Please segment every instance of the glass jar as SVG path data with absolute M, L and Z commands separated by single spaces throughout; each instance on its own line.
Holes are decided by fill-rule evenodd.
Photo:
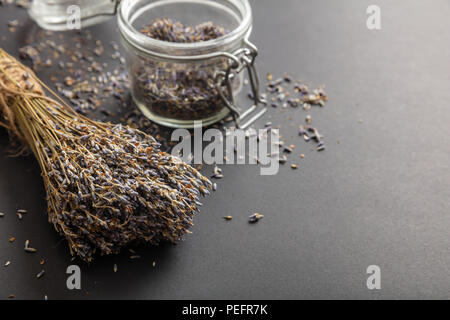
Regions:
M 47 30 L 62 31 L 73 29 L 77 24 L 77 19 L 80 23 L 79 27 L 85 27 L 100 23 L 110 18 L 115 15 L 120 0 L 33 0 L 28 11 L 29 15 L 35 20 L 38 25 Z
M 260 98 L 258 78 L 254 62 L 257 55 L 257 48 L 248 41 L 252 28 L 252 17 L 251 8 L 247 0 L 122 0 L 118 13 L 119 29 L 126 51 L 126 57 L 131 83 L 132 97 L 142 113 L 156 123 L 175 128 L 193 128 L 199 120 L 205 126 L 215 123 L 231 113 L 237 125 L 243 128 L 247 127 L 266 111 L 265 107 L 259 108 L 260 103 L 266 103 Z M 161 17 L 181 22 L 184 26 L 194 26 L 204 22 L 211 22 L 229 32 L 215 39 L 201 42 L 179 43 L 157 40 L 139 32 L 143 27 Z M 234 101 L 237 94 L 242 90 L 244 68 L 248 71 L 250 82 L 253 92 L 254 105 L 244 112 L 237 107 Z

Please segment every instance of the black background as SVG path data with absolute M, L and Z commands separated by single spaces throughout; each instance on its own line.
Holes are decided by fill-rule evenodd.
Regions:
M 194 233 L 178 246 L 140 247 L 141 260 L 130 261 L 127 253 L 112 257 L 98 257 L 90 267 L 76 260 L 82 269 L 82 291 L 66 290 L 66 267 L 71 264 L 67 246 L 47 222 L 44 188 L 34 159 L 0 157 L 0 210 L 8 214 L 0 220 L 0 262 L 13 261 L 9 268 L 0 267 L 0 299 L 12 293 L 18 298 L 42 299 L 45 293 L 52 299 L 109 299 L 249 299 L 354 298 L 358 299 L 403 298 L 449 298 L 449 182 L 450 112 L 449 105 L 450 1 L 401 0 L 391 1 L 342 0 L 276 1 L 252 0 L 255 21 L 252 39 L 260 48 L 259 69 L 263 75 L 270 71 L 276 76 L 288 71 L 294 76 L 314 85 L 325 84 L 331 101 L 324 107 L 311 110 L 314 125 L 320 128 L 326 139 L 327 150 L 319 154 L 297 136 L 297 127 L 308 113 L 299 108 L 280 113 L 280 109 L 271 109 L 261 124 L 269 120 L 280 126 L 286 141 L 297 145 L 288 163 L 299 163 L 300 169 L 295 172 L 285 165 L 276 176 L 259 176 L 259 166 L 223 166 L 225 178 L 219 182 L 219 191 L 204 200 L 203 210 L 195 219 Z M 36 26 L 27 18 L 25 11 L 10 7 L 0 7 L 0 46 L 15 55 Z M 382 12 L 382 31 L 369 31 L 366 27 L 366 7 L 372 4 L 380 5 Z M 382 290 L 373 292 L 366 288 L 366 268 L 371 264 L 380 265 L 382 274 Z M 115 20 L 90 29 L 105 43 L 118 37 Z M 17 16 L 24 26 L 14 33 L 8 33 L 6 22 Z M 22 247 L 26 238 L 40 251 L 34 255 L 24 254 Z M 254 211 L 266 215 L 258 224 L 249 225 L 246 220 Z M 41 257 L 46 257 L 46 275 L 40 280 L 34 276 L 43 268 L 38 264 Z M 13 214 L 17 208 L 26 208 L 29 212 L 22 222 Z M 234 215 L 233 221 L 223 222 L 223 215 Z M 7 241 L 12 235 L 18 239 L 12 245 Z M 119 272 L 113 273 L 113 263 L 118 263 Z M 38 75 L 46 80 L 49 74 L 44 71 Z M 7 136 L 2 130 L 1 137 L 6 142 Z M 299 153 L 304 153 L 307 157 L 301 161 Z

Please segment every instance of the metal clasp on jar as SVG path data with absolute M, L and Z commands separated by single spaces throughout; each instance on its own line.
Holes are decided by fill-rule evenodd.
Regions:
M 266 105 L 267 101 L 261 98 L 258 72 L 255 65 L 255 61 L 258 54 L 258 50 L 256 46 L 249 41 L 248 38 L 244 38 L 244 43 L 246 47 L 241 48 L 237 50 L 232 54 L 223 52 L 222 55 L 228 57 L 231 61 L 226 71 L 219 72 L 216 76 L 216 87 L 222 99 L 231 112 L 237 128 L 246 129 L 257 120 L 266 113 L 267 109 Z M 233 93 L 232 82 L 235 73 L 240 73 L 243 69 L 247 69 L 249 79 L 251 86 L 254 103 L 250 108 L 243 112 L 242 113 L 236 105 Z M 257 110 L 259 104 L 263 104 L 264 106 L 261 110 Z M 225 87 L 227 92 L 223 91 Z

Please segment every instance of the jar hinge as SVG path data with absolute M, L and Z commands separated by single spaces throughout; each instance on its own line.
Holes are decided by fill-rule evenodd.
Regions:
M 237 128 L 246 129 L 263 115 L 266 113 L 268 107 L 264 106 L 261 110 L 257 111 L 258 105 L 262 104 L 266 106 L 267 102 L 261 98 L 260 91 L 259 76 L 255 65 L 255 61 L 258 54 L 257 47 L 251 43 L 247 38 L 243 41 L 247 47 L 239 49 L 232 54 L 234 55 L 226 55 L 232 60 L 226 71 L 218 73 L 216 77 L 216 85 L 220 96 L 226 105 L 230 110 L 235 121 Z M 254 103 L 251 107 L 244 112 L 242 112 L 237 108 L 233 94 L 232 81 L 235 75 L 236 74 L 241 72 L 245 68 L 247 69 L 253 97 Z M 227 92 L 228 98 L 224 91 L 224 86 Z

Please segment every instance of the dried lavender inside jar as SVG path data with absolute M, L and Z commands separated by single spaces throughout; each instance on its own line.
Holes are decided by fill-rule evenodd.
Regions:
M 227 70 L 228 64 L 227 59 L 221 58 L 192 62 L 176 62 L 142 58 L 143 63 L 134 66 L 133 75 L 133 82 L 135 99 L 143 104 L 156 116 L 181 120 L 203 120 L 214 116 L 222 112 L 226 108 L 216 88 L 216 82 L 215 78 L 217 71 Z M 165 18 L 156 20 L 141 29 L 141 33 L 158 40 L 176 43 L 190 43 L 207 41 L 219 38 L 227 34 L 227 30 L 210 22 L 202 23 L 196 26 L 185 26 L 181 23 Z M 237 90 L 240 85 L 239 77 L 235 77 L 232 88 Z

